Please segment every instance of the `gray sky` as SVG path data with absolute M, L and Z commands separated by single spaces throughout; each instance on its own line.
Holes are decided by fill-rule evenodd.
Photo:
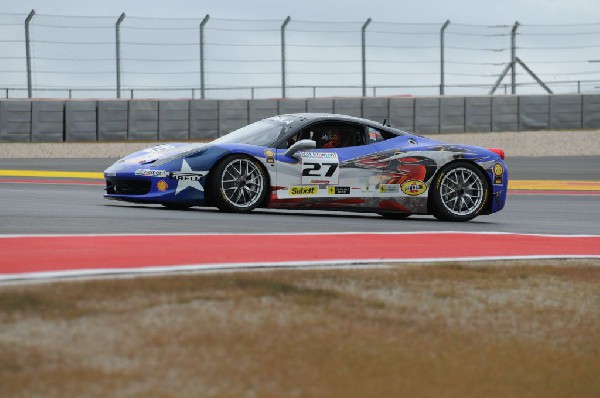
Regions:
M 372 88 L 368 95 L 436 94 L 439 82 L 439 29 L 445 20 L 452 21 L 446 35 L 446 76 L 447 94 L 486 94 L 510 59 L 510 30 L 515 21 L 520 21 L 517 55 L 545 81 L 555 84 L 555 92 L 565 92 L 583 91 L 597 90 L 600 65 L 589 60 L 600 60 L 600 0 L 346 0 L 342 1 L 322 0 L 277 1 L 269 0 L 0 0 L 0 14 L 20 14 L 7 17 L 0 45 L 0 88 L 21 87 L 25 84 L 21 23 L 32 8 L 36 10 L 32 31 L 33 85 L 38 88 L 115 87 L 114 22 L 123 11 L 127 16 L 121 30 L 122 88 L 199 88 L 198 58 L 198 23 L 207 13 L 212 17 L 206 28 L 206 86 L 214 88 L 211 96 L 249 96 L 249 90 L 227 91 L 232 87 L 263 87 L 256 95 L 263 98 L 278 97 L 281 80 L 279 28 L 287 15 L 293 18 L 286 35 L 286 86 L 297 86 L 289 95 L 299 97 L 315 95 L 310 86 L 321 86 L 319 95 L 359 95 L 358 89 L 339 90 L 339 86 L 356 86 L 361 84 L 360 27 L 367 18 L 373 18 L 367 37 L 367 85 Z M 518 82 L 526 84 L 519 92 L 544 93 L 523 68 L 517 67 Z M 167 93 L 145 92 L 138 95 L 191 95 L 174 90 Z M 109 17 L 105 18 L 62 18 L 54 16 Z M 472 90 L 464 87 L 475 84 L 482 86 Z M 60 42 L 80 42 L 68 46 Z M 422 88 L 396 88 L 417 85 Z M 507 77 L 501 91 L 506 92 Z M 81 27 L 65 29 L 69 24 Z
M 177 0 L 159 1 L 137 0 L 104 0 L 100 1 L 80 0 L 0 0 L 0 12 L 9 13 L 26 13 L 33 8 L 39 14 L 77 15 L 88 16 L 108 16 L 119 15 L 122 11 L 131 16 L 148 17 L 198 17 L 208 14 L 217 18 L 282 19 L 289 15 L 296 19 L 326 21 L 361 21 L 369 17 L 379 21 L 400 22 L 438 22 L 448 19 L 458 23 L 493 24 L 510 24 L 517 20 L 525 24 L 552 24 L 591 23 L 600 21 L 600 0 L 415 0 L 345 0 L 341 1 L 323 0 L 280 1 L 272 0 Z

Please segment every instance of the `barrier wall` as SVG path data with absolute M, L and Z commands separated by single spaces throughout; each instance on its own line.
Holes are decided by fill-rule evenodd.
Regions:
M 419 133 L 443 133 L 538 130 L 543 129 L 600 129 L 600 95 L 526 95 L 520 96 L 494 96 L 390 98 L 269 99 L 255 100 L 71 100 L 0 100 L 0 142 L 121 141 L 157 141 L 202 140 L 216 138 L 255 121 L 279 114 L 309 112 L 340 113 L 388 123 L 395 127 Z

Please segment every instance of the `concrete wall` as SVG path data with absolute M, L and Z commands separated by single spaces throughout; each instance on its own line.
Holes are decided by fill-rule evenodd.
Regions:
M 89 100 L 85 101 L 39 100 L 0 100 L 0 142 L 121 141 L 158 141 L 203 140 L 216 138 L 248 124 L 277 114 L 310 112 L 337 113 L 361 117 L 390 124 L 395 127 L 419 133 L 436 133 L 514 131 L 545 129 L 600 129 L 600 95 L 526 95 L 520 96 L 473 96 L 469 97 L 449 96 L 441 97 L 371 98 L 277 99 L 249 100 Z

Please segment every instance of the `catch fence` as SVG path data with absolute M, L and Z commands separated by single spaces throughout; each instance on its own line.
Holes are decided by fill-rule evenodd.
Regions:
M 540 25 L 513 23 L 502 25 L 479 25 L 442 21 L 438 23 L 385 22 L 368 19 L 354 22 L 303 21 L 288 17 L 284 20 L 247 20 L 216 18 L 207 15 L 196 18 L 163 19 L 127 16 L 99 17 L 40 15 L 32 11 L 28 14 L 0 14 L 0 95 L 9 98 L 152 98 L 231 99 L 390 96 L 520 94 L 559 93 L 600 93 L 600 24 Z

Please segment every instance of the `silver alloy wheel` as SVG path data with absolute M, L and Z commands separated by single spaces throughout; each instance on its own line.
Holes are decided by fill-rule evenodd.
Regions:
M 247 208 L 253 206 L 261 197 L 264 187 L 264 177 L 262 171 L 256 163 L 248 159 L 243 159 L 237 158 L 228 163 L 224 168 L 221 178 L 221 188 L 225 198 L 233 205 L 240 208 Z
M 440 184 L 440 189 L 441 201 L 444 207 L 451 213 L 455 215 L 469 215 L 479 209 L 484 197 L 484 185 L 479 175 L 472 170 L 463 167 L 459 167 L 451 170 L 444 176 Z

